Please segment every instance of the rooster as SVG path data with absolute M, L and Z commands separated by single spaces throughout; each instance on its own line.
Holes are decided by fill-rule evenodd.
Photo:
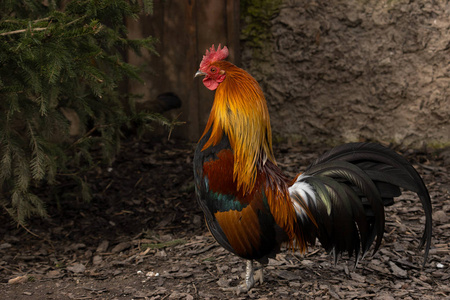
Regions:
M 426 215 L 425 228 L 419 247 L 425 246 L 425 264 L 430 248 L 432 229 L 432 211 L 430 197 L 422 178 L 408 161 L 394 151 L 374 143 L 352 143 L 339 146 L 324 154 L 293 180 L 289 180 L 277 166 L 273 153 L 270 121 L 265 97 L 257 81 L 244 70 L 227 61 L 228 48 L 219 46 L 216 50 L 213 44 L 203 57 L 195 77 L 204 76 L 203 83 L 209 90 L 215 90 L 215 98 L 206 127 L 198 143 L 194 156 L 194 168 L 196 195 L 199 204 L 204 213 L 208 228 L 215 239 L 224 248 L 247 261 L 245 277 L 243 284 L 228 289 L 243 292 L 252 288 L 256 280 L 263 281 L 262 268 L 254 272 L 253 260 L 265 264 L 269 258 L 277 254 L 283 243 L 303 253 L 318 240 L 327 251 L 333 254 L 335 260 L 344 253 L 355 256 L 355 264 L 365 255 L 374 242 L 374 254 L 381 244 L 385 223 L 384 207 L 393 204 L 393 199 L 401 194 L 401 188 L 417 193 Z

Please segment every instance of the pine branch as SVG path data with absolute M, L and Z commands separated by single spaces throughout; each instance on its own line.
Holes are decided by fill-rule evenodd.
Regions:
M 8 32 L 0 33 L 0 36 L 12 35 L 21 33 L 29 31 L 34 31 L 38 32 L 39 31 L 43 31 L 48 29 L 48 27 L 38 27 L 36 28 L 32 28 L 16 30 Z
M 125 80 L 135 79 L 141 82 L 140 69 L 126 62 L 123 54 L 130 50 L 139 54 L 141 50 L 148 50 L 150 54 L 157 55 L 154 46 L 157 40 L 151 37 L 134 40 L 128 38 L 124 18 L 138 18 L 139 13 L 152 11 L 153 0 L 77 1 L 63 1 L 63 7 L 55 2 L 44 8 L 38 1 L 19 0 L 0 3 L 0 99 L 0 204 L 18 224 L 23 225 L 30 216 L 46 216 L 45 202 L 61 196 L 50 192 L 42 200 L 33 193 L 34 187 L 45 188 L 50 185 L 56 185 L 63 181 L 74 189 L 60 188 L 61 192 L 74 194 L 88 201 L 92 196 L 85 173 L 89 169 L 102 163 L 111 163 L 119 151 L 123 128 L 137 127 L 138 132 L 142 129 L 150 129 L 151 122 L 158 122 L 172 128 L 173 124 L 153 114 L 138 115 L 130 108 L 131 104 L 124 100 L 132 98 L 119 89 Z

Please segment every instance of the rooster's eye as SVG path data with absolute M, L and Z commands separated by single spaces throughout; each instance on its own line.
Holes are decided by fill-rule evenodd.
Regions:
M 214 73 L 218 70 L 214 67 L 211 67 L 210 72 L 212 73 Z

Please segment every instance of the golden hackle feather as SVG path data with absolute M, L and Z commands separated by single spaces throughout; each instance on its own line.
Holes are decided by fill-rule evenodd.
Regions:
M 234 151 L 234 178 L 237 182 L 238 189 L 242 189 L 244 193 L 250 192 L 253 188 L 255 183 L 257 168 L 257 163 L 261 160 L 264 164 L 267 159 L 275 163 L 272 147 L 272 140 L 269 115 L 264 96 L 256 80 L 243 70 L 226 61 L 213 63 L 226 72 L 226 78 L 219 86 L 216 91 L 214 102 L 203 136 L 211 129 L 211 134 L 210 138 L 204 146 L 203 150 L 220 142 L 223 132 L 228 136 L 231 145 Z
M 237 188 L 245 194 L 251 192 L 255 187 L 257 173 L 266 168 L 262 167 L 269 161 L 276 165 L 272 147 L 272 137 L 269 114 L 265 98 L 259 85 L 253 77 L 243 70 L 226 61 L 220 61 L 213 64 L 226 72 L 226 78 L 216 90 L 214 102 L 205 130 L 201 138 L 211 130 L 210 138 L 204 145 L 203 150 L 220 142 L 225 132 L 234 151 L 234 163 L 233 176 L 237 183 Z M 270 209 L 275 221 L 287 234 L 292 248 L 298 248 L 301 252 L 305 252 L 307 245 L 298 226 L 295 210 L 291 202 L 287 186 L 278 179 L 274 179 L 265 187 L 265 192 Z M 277 177 L 278 175 L 272 173 L 267 176 Z

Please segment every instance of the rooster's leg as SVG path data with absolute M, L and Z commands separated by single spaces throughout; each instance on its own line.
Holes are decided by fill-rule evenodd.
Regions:
M 254 286 L 255 282 L 254 270 L 253 266 L 253 262 L 252 260 L 248 260 L 246 265 L 246 269 L 245 278 L 244 282 L 238 286 L 235 287 L 223 288 L 224 291 L 233 291 L 237 293 L 238 295 L 242 292 L 246 292 L 250 290 Z M 263 280 L 262 270 L 262 267 L 256 271 L 256 279 L 260 281 L 261 284 Z
M 252 260 L 248 260 L 246 266 L 246 270 L 244 286 L 245 284 L 247 288 L 247 291 L 251 289 L 254 285 L 255 284 L 254 275 L 253 261 Z

